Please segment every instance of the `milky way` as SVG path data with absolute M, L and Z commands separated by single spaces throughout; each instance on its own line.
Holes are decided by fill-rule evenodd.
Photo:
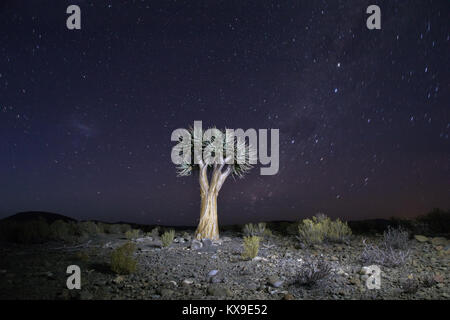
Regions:
M 378 1 L 382 14 L 382 30 L 367 30 L 367 1 L 86 1 L 72 1 L 81 7 L 83 29 L 69 31 L 66 27 L 66 3 L 51 1 L 2 1 L 0 7 L 0 218 L 19 211 L 38 210 L 55 212 L 81 219 L 191 225 L 198 220 L 200 201 L 197 177 L 179 178 L 170 159 L 172 130 L 192 126 L 194 120 L 202 120 L 204 126 L 280 129 L 280 170 L 276 176 L 260 176 L 258 167 L 244 179 L 228 180 L 221 191 L 218 210 L 221 223 L 237 223 L 249 221 L 299 219 L 321 211 L 333 217 L 360 219 L 379 217 L 412 217 L 436 207 L 450 208 L 450 118 L 449 114 L 450 6 L 449 1 Z

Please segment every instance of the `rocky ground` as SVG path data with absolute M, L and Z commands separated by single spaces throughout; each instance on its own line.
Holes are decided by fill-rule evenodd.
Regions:
M 213 243 L 206 241 L 200 249 L 191 243 L 192 232 L 178 232 L 174 243 L 168 247 L 161 247 L 161 240 L 148 237 L 132 240 L 137 244 L 136 256 L 138 263 L 138 271 L 129 275 L 117 275 L 110 270 L 110 257 L 112 250 L 128 241 L 121 235 L 100 234 L 80 245 L 73 246 L 56 242 L 32 245 L 22 245 L 7 243 L 0 243 L 0 299 L 446 299 L 450 298 L 449 273 L 450 241 L 444 238 L 415 237 L 409 240 L 410 258 L 400 267 L 390 268 L 381 266 L 381 289 L 369 290 L 366 286 L 367 275 L 359 258 L 363 249 L 363 237 L 355 236 L 346 244 L 326 244 L 310 247 L 302 246 L 295 237 L 274 235 L 262 241 L 258 256 L 250 261 L 242 261 L 242 235 L 234 232 L 222 232 L 220 241 Z M 299 272 L 308 260 L 319 259 L 328 262 L 332 268 L 330 276 L 311 287 L 302 286 L 297 281 Z M 82 290 L 68 290 L 66 286 L 66 267 L 73 264 L 79 265 L 82 273 Z M 379 238 L 367 239 L 376 243 Z

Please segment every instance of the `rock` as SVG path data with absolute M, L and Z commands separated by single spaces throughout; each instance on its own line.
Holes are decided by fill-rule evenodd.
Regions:
M 153 238 L 151 237 L 143 237 L 141 238 L 136 238 L 134 241 L 138 243 L 147 241 L 152 242 L 153 240 Z
M 190 249 L 191 248 L 193 250 L 199 250 L 203 247 L 203 243 L 200 241 L 195 239 L 191 241 Z
M 283 281 L 279 279 L 276 275 L 273 275 L 268 278 L 268 283 L 272 286 L 276 288 L 278 288 L 282 286 L 283 282 Z
M 253 261 L 268 261 L 268 259 L 263 257 L 255 256 L 257 257 L 253 258 Z
M 217 270 L 211 270 L 208 274 L 207 276 L 210 277 L 216 276 L 217 275 L 219 271 Z
M 348 272 L 347 274 L 341 267 L 337 272 L 338 275 L 347 276 L 348 276 Z
M 431 243 L 436 246 L 443 246 L 447 244 L 447 239 L 443 237 L 435 237 L 431 239 Z
M 162 288 L 159 290 L 159 294 L 163 297 L 167 297 L 165 298 L 172 296 L 173 292 L 173 290 L 166 288 Z
M 246 285 L 247 290 L 248 289 L 254 291 L 258 289 L 259 285 L 253 282 L 252 282 Z
M 184 279 L 182 283 L 183 285 L 187 285 L 187 286 L 192 284 L 194 281 L 193 279 L 189 278 L 188 279 Z
M 415 235 L 414 237 L 418 242 L 423 243 L 428 241 L 428 238 L 426 236 L 420 235 Z
M 202 243 L 204 248 L 208 248 L 212 246 L 212 240 L 210 239 L 202 239 Z
M 122 276 L 118 276 L 112 281 L 116 284 L 119 284 L 123 282 L 125 278 Z
M 334 256 L 331 256 L 330 260 L 333 261 L 338 261 L 339 260 L 338 257 Z
M 286 293 L 285 295 L 284 293 L 283 300 L 294 300 L 294 298 L 292 294 L 288 293 Z
M 231 290 L 230 290 L 226 287 L 223 285 L 217 284 L 213 284 L 209 286 L 207 290 L 208 295 L 219 297 L 231 296 L 232 294 Z
M 360 271 L 359 273 L 362 275 L 368 275 L 370 272 L 370 268 L 368 267 L 363 266 Z

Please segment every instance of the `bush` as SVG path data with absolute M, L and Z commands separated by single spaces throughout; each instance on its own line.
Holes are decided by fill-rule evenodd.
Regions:
M 352 232 L 350 228 L 347 224 L 346 222 L 343 222 L 339 219 L 333 221 L 328 218 L 327 219 L 327 232 L 325 236 L 325 237 L 328 241 L 335 242 L 344 242 L 348 240 L 351 236 Z
M 389 226 L 387 230 L 383 233 L 383 240 L 382 245 L 385 247 L 390 247 L 394 249 L 406 249 L 408 245 L 409 238 L 409 234 L 406 230 L 401 227 L 395 229 L 390 226 Z
M 309 245 L 322 243 L 325 237 L 326 232 L 324 228 L 325 226 L 314 217 L 313 216 L 313 220 L 309 219 L 304 219 L 298 227 L 299 239 Z
M 262 223 L 254 224 L 251 223 L 244 225 L 243 231 L 244 235 L 248 237 L 251 236 L 257 236 L 261 238 L 264 237 L 271 236 L 272 234 L 271 230 L 267 228 L 266 223 L 260 222 Z
M 165 232 L 164 232 L 161 237 L 161 239 L 163 247 L 165 247 L 169 246 L 173 241 L 175 236 L 175 232 L 174 230 L 170 230 Z
M 123 245 L 117 248 L 112 252 L 111 257 L 111 268 L 113 272 L 120 274 L 128 274 L 132 273 L 136 271 L 137 261 L 133 256 L 136 248 L 135 244 L 131 243 L 132 242 L 128 242 Z
M 79 222 L 77 228 L 78 226 L 78 232 L 80 236 L 89 236 L 99 234 L 101 229 L 99 228 L 95 222 L 91 221 L 82 221 L 84 222 Z
M 304 219 L 298 226 L 299 239 L 304 242 L 308 244 L 317 244 L 321 243 L 325 240 L 332 242 L 343 242 L 348 240 L 352 233 L 350 228 L 348 227 L 347 223 L 343 222 L 339 219 L 334 221 L 322 214 L 319 214 L 311 219 Z
M 159 236 L 159 227 L 156 227 L 152 229 L 147 235 L 153 238 L 154 239 L 158 238 Z
M 117 224 L 112 224 L 104 223 L 106 224 L 102 224 L 104 232 L 108 234 L 118 234 L 122 233 L 122 229 L 121 225 Z
M 135 239 L 139 237 L 140 235 L 140 230 L 138 229 L 131 229 L 133 230 L 126 231 L 125 234 L 126 238 L 129 240 Z
M 130 225 L 126 224 L 119 224 L 120 229 L 120 233 L 124 233 L 123 234 L 132 229 Z
M 388 267 L 396 267 L 405 264 L 408 259 L 410 254 L 409 250 L 404 251 L 404 250 L 395 249 L 391 247 L 385 246 L 382 242 L 381 246 L 373 245 L 369 245 L 364 242 L 364 248 L 360 258 L 363 263 L 367 264 L 371 264 L 382 265 Z
M 312 287 L 316 285 L 320 284 L 320 282 L 326 279 L 330 276 L 332 268 L 326 261 L 322 260 L 309 260 L 303 264 L 297 279 L 297 283 L 303 286 Z
M 243 245 L 244 249 L 243 248 L 242 258 L 245 260 L 250 260 L 256 257 L 258 253 L 259 249 L 260 237 L 256 236 L 247 236 L 249 237 L 244 237 L 244 241 Z

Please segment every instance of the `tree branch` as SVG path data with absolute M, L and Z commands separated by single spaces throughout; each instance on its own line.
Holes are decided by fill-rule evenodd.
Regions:
M 217 192 L 219 192 L 223 184 L 229 175 L 230 175 L 232 171 L 232 167 L 229 165 L 225 171 L 220 175 L 216 188 Z
M 202 162 L 198 165 L 200 166 L 199 181 L 201 189 L 202 194 L 206 196 L 208 192 L 209 186 L 207 174 L 207 168 L 208 166 L 201 161 Z

